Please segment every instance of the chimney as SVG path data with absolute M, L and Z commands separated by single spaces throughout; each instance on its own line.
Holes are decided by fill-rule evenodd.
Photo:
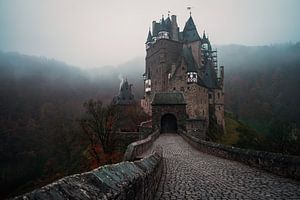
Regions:
M 171 17 L 172 25 L 171 32 L 172 32 L 171 36 L 172 34 L 172 39 L 176 41 L 180 40 L 179 39 L 179 29 L 177 23 L 176 15 L 172 15 Z

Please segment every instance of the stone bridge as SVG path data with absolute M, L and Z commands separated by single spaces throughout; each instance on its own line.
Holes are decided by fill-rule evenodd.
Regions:
M 199 151 L 186 142 L 179 134 L 161 134 L 158 139 L 154 142 L 154 146 L 158 145 L 163 147 L 164 166 L 161 180 L 156 194 L 155 199 L 300 199 L 300 182 L 290 179 L 277 176 L 255 168 L 253 168 L 239 162 L 233 161 L 210 155 Z M 150 153 L 152 150 L 151 148 L 144 156 Z
M 138 200 L 149 199 L 300 199 L 300 157 L 290 156 L 250 150 L 244 150 L 227 146 L 198 140 L 185 134 L 167 133 L 161 134 L 157 131 L 145 138 L 129 145 L 124 157 L 126 161 L 113 165 L 103 166 L 92 171 L 63 178 L 42 188 L 15 198 L 16 199 L 104 199 L 134 199 Z

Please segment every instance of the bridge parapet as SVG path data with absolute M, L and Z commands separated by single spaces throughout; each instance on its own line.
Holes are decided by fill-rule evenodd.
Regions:
M 160 132 L 158 130 L 154 132 L 146 138 L 145 139 L 134 142 L 128 145 L 127 149 L 124 155 L 124 161 L 132 161 L 136 159 L 137 157 L 141 155 L 145 152 L 152 146 L 154 141 L 159 137 Z
M 292 156 L 275 153 L 245 149 L 238 148 L 231 146 L 204 141 L 194 137 L 190 135 L 185 132 L 181 131 L 180 134 L 185 140 L 197 149 L 203 152 L 227 159 L 238 161 L 257 168 L 262 169 L 281 176 L 300 180 L 300 156 Z
M 148 200 L 153 199 L 159 183 L 163 168 L 162 155 L 158 153 L 154 153 L 143 159 L 133 162 L 123 162 L 112 165 L 106 165 L 85 173 L 68 176 L 41 188 L 20 196 L 14 198 L 15 200 L 30 199 L 54 199 L 58 200 L 73 199 L 79 199 L 83 200 L 94 199 L 105 199 L 109 200 L 116 199 L 135 199 Z

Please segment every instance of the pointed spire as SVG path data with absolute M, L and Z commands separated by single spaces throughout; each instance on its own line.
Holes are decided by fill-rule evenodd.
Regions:
M 164 19 L 164 15 L 162 15 L 161 25 L 160 30 L 161 31 L 167 31 L 166 22 Z
M 200 37 L 198 33 L 194 22 L 192 17 L 190 16 L 188 20 L 185 25 L 184 29 L 183 30 L 183 38 L 185 41 L 189 41 L 189 42 L 193 41 L 200 40 Z
M 203 39 L 206 38 L 206 34 L 204 29 L 203 35 Z
M 149 30 L 147 39 L 146 44 L 150 42 L 152 42 L 152 35 L 150 30 L 150 26 L 149 29 Z

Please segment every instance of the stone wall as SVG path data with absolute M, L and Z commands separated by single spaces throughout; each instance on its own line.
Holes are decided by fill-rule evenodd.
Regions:
M 187 133 L 197 138 L 204 140 L 206 139 L 206 132 L 207 130 L 206 123 L 207 125 L 206 120 L 196 119 L 187 119 L 186 122 L 186 129 Z
M 282 176 L 296 179 L 300 180 L 300 156 L 291 156 L 280 154 L 268 152 L 258 151 L 246 149 L 242 149 L 226 145 L 209 142 L 201 140 L 189 135 L 184 132 L 181 132 L 182 137 L 189 143 L 200 151 L 217 156 L 227 159 L 229 159 L 244 163 L 250 166 L 265 170 L 278 175 Z
M 148 150 L 153 144 L 153 143 L 159 136 L 159 131 L 157 130 L 146 138 L 145 139 L 134 142 L 129 145 L 128 146 L 126 151 L 124 155 L 124 161 L 132 161 L 136 159 L 142 154 Z
M 108 200 L 115 199 L 123 200 L 127 199 L 140 200 L 149 200 L 154 198 L 162 173 L 163 166 L 162 155 L 158 153 L 153 153 L 153 154 L 141 160 L 133 162 L 123 162 L 116 164 L 103 166 L 89 172 L 74 175 L 63 178 L 53 183 L 31 192 L 14 198 L 15 200 L 32 199 L 53 199 L 57 200 L 74 199 L 78 199 L 82 200 L 89 199 L 104 199 Z
M 141 139 L 143 139 L 148 136 L 143 136 L 146 135 L 139 132 L 116 132 L 115 139 L 116 137 L 115 150 L 117 150 L 123 152 L 125 152 L 127 148 L 127 146 L 133 142 L 137 141 Z
M 151 77 L 151 93 L 145 93 L 145 98 L 143 102 L 143 107 L 151 116 L 151 103 L 154 93 L 159 92 L 168 91 L 168 75 L 171 71 L 172 64 L 176 64 L 180 55 L 182 47 L 182 43 L 173 40 L 165 39 L 160 39 L 153 44 L 151 48 L 147 49 L 146 62 L 146 67 L 145 72 L 147 76 Z M 145 107 L 148 106 L 148 108 Z
M 214 111 L 216 118 L 218 124 L 225 130 L 225 126 L 224 109 L 224 91 L 223 93 L 222 89 L 214 89 Z
M 152 121 L 153 129 L 156 130 L 161 130 L 161 119 L 163 115 L 167 114 L 171 114 L 175 116 L 177 120 L 177 124 L 179 129 L 181 129 L 185 130 L 187 128 L 185 127 L 186 121 L 186 105 L 153 105 L 152 108 Z
M 145 158 L 132 162 L 128 162 L 135 160 L 140 155 L 149 149 L 159 135 L 159 130 L 150 135 L 145 139 L 134 142 L 128 145 L 124 158 L 125 161 L 114 165 L 106 165 L 85 173 L 69 176 L 26 194 L 13 198 L 17 200 L 26 199 L 53 199 L 57 200 L 74 199 L 79 199 L 83 200 L 88 199 L 104 199 L 108 200 L 113 199 L 125 200 L 125 199 L 148 200 L 153 199 L 160 181 L 160 178 L 163 170 L 162 151 L 161 147 L 157 147 L 151 155 Z M 139 134 L 135 132 L 129 133 L 118 133 L 120 137 L 129 137 L 129 135 L 134 137 Z

